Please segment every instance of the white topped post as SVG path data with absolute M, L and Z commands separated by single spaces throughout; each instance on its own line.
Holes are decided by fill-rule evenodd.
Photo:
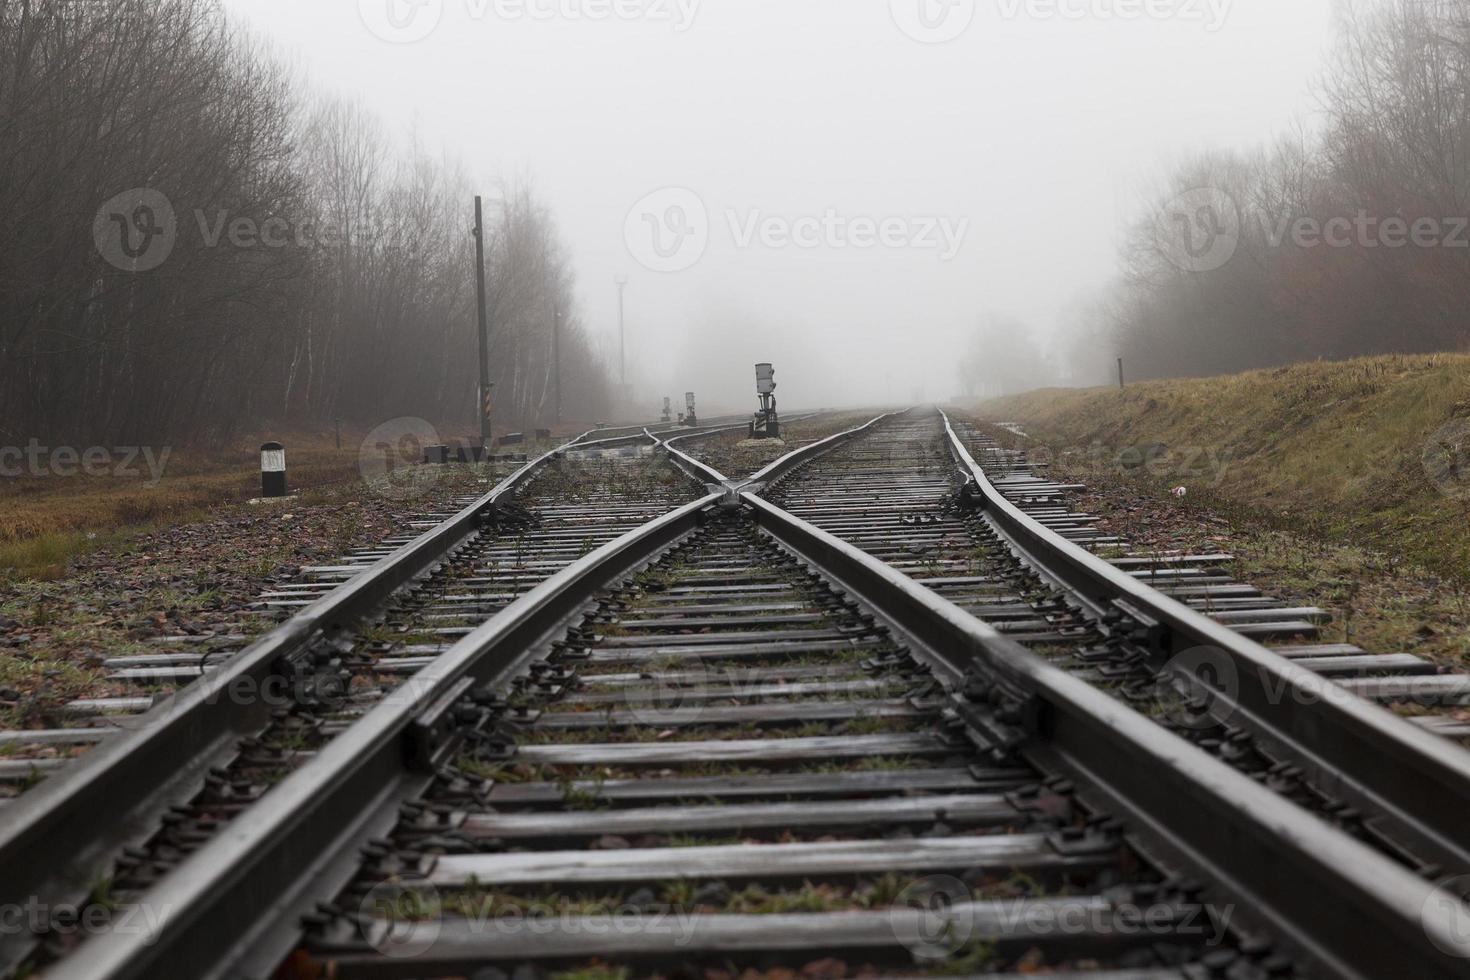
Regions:
M 266 498 L 279 498 L 287 495 L 286 467 L 284 446 L 276 442 L 268 442 L 261 447 L 261 468 L 262 496 Z

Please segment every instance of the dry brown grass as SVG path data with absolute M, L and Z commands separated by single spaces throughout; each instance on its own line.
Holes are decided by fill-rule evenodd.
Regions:
M 156 483 L 142 456 L 133 461 L 131 474 L 117 475 L 110 464 L 106 475 L 87 475 L 76 466 L 72 475 L 47 474 L 0 477 L 0 579 L 59 577 L 73 556 L 126 538 L 140 530 L 197 520 L 215 509 L 260 496 L 259 448 L 265 441 L 278 441 L 286 447 L 289 485 L 293 491 L 337 485 L 360 480 L 359 451 L 367 432 L 343 429 L 339 451 L 332 431 L 269 431 L 242 436 L 221 447 L 171 446 Z M 571 422 L 556 428 L 557 437 L 570 437 L 592 427 Z M 450 433 L 447 442 L 472 442 L 468 437 Z M 162 447 L 152 449 L 155 461 L 162 459 Z M 453 427 L 441 427 L 440 432 L 454 433 Z
M 1470 556 L 1470 471 L 1447 494 L 1425 470 L 1424 453 L 1445 424 L 1470 418 L 1470 355 L 1379 356 L 1344 362 L 1317 362 L 1224 377 L 1137 383 L 1125 389 L 1049 390 L 972 405 L 982 418 L 1023 423 L 1029 434 L 1055 450 L 1087 454 L 1100 445 L 1112 453 L 1159 442 L 1175 453 L 1200 448 L 1227 462 L 1217 483 L 1190 487 L 1223 508 L 1336 541 L 1373 547 L 1450 577 L 1466 579 Z

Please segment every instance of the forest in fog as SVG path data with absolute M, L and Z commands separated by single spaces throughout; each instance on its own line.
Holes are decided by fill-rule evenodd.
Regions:
M 1169 171 L 1125 232 L 1118 280 L 1102 294 L 1082 301 L 1051 352 L 1043 351 L 1030 326 L 997 316 L 977 326 L 961 380 L 970 389 L 1015 391 L 1068 379 L 1080 384 L 1102 384 L 1114 378 L 1116 356 L 1124 357 L 1129 378 L 1211 375 L 1314 359 L 1338 359 L 1371 354 L 1466 350 L 1470 342 L 1470 0 L 1362 0 L 1342 4 L 1312 119 L 1256 149 L 1214 149 L 1193 153 Z
M 318 92 L 208 0 L 109 0 L 83 3 L 0 0 L 0 121 L 13 137 L 0 146 L 0 437 L 113 441 L 227 438 L 242 424 L 321 424 L 337 418 L 368 427 L 402 414 L 473 426 L 477 384 L 472 197 L 484 191 L 488 288 L 497 419 L 520 426 L 550 422 L 552 323 L 560 311 L 565 416 L 587 419 L 606 411 L 609 386 L 571 300 L 572 276 L 550 214 L 526 177 L 488 188 L 474 187 L 461 163 L 391 134 L 363 105 Z
M 497 421 L 525 428 L 552 421 L 552 331 L 560 311 L 565 418 L 591 420 L 608 414 L 613 386 L 576 306 L 569 253 L 532 173 L 480 187 L 466 164 L 381 121 L 365 104 L 321 91 L 210 0 L 0 0 L 0 121 L 14 137 L 0 147 L 0 442 L 31 438 L 126 442 L 227 438 L 247 426 L 326 426 L 334 417 L 367 428 L 401 415 L 472 427 L 477 383 L 472 197 L 486 194 L 488 297 Z M 1111 381 L 1120 355 L 1130 378 L 1215 374 L 1318 358 L 1465 349 L 1470 340 L 1470 0 L 1343 0 L 1310 111 L 1292 133 L 1261 132 L 1258 146 L 1194 150 L 1149 184 L 1161 161 L 1136 167 L 1141 206 L 1122 229 L 1117 277 L 1105 290 L 1081 296 L 1052 335 L 1026 318 L 975 310 L 966 353 L 942 383 L 970 394 Z M 1059 296 L 1079 289 L 1047 254 L 1026 254 L 1023 264 L 1053 278 Z
M 1156 207 L 1133 230 L 1126 259 L 1126 278 L 1102 313 L 1120 339 L 1120 352 L 1140 375 L 1212 374 L 1320 357 L 1335 359 L 1378 353 L 1459 350 L 1470 344 L 1470 99 L 1470 0 L 1395 0 L 1344 12 L 1330 65 L 1321 87 L 1322 124 L 1319 132 L 1294 134 L 1257 153 L 1221 152 L 1199 156 L 1174 172 Z M 1228 262 L 1203 251 L 1215 231 L 1236 237 Z M 1189 225 L 1180 225 L 1169 204 L 1197 187 L 1216 191 L 1186 199 Z M 1194 258 L 1176 253 L 1177 236 L 1187 229 L 1196 249 Z M 1176 233 L 1162 230 L 1172 219 Z

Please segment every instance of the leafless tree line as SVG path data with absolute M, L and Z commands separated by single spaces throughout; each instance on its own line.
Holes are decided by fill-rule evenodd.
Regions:
M 1122 280 L 1089 311 L 1087 332 L 1076 341 L 1076 360 L 1093 381 L 1111 376 L 1113 356 L 1124 355 L 1130 375 L 1140 377 L 1223 373 L 1306 359 L 1463 349 L 1470 345 L 1470 103 L 1470 0 L 1385 0 L 1342 5 L 1329 70 L 1321 83 L 1322 127 L 1292 134 L 1255 153 L 1217 152 L 1197 156 L 1175 170 L 1128 235 Z
M 0 439 L 148 441 L 221 437 L 263 423 L 314 424 L 336 417 L 370 426 L 399 415 L 473 424 L 478 380 L 471 184 L 460 165 L 410 144 L 397 149 L 372 114 L 359 104 L 303 94 L 304 85 L 209 0 L 0 0 Z M 572 275 L 550 216 L 522 179 L 503 186 L 487 203 L 486 259 L 497 414 L 505 423 L 528 426 L 552 421 L 552 323 L 560 311 L 565 416 L 591 418 L 606 410 L 609 387 L 571 301 Z

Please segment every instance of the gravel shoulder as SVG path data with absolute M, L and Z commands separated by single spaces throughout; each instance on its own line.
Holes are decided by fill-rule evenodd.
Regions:
M 0 584 L 0 728 L 42 728 L 75 725 L 61 709 L 73 699 L 147 693 L 140 689 L 114 690 L 101 666 L 107 657 L 154 652 L 161 637 L 227 635 L 257 636 L 275 625 L 279 618 L 255 607 L 261 592 L 295 578 L 303 565 L 331 563 L 353 549 L 372 546 L 405 527 L 412 516 L 446 506 L 468 494 L 483 492 L 501 475 L 478 468 L 449 467 L 436 472 L 411 491 L 356 482 L 307 491 L 280 502 L 229 505 L 213 509 L 207 518 L 165 526 L 113 541 L 72 559 L 63 577 L 48 580 L 14 579 Z
M 681 448 L 733 479 L 749 477 L 781 457 L 813 443 L 864 424 L 882 413 L 877 410 L 828 414 L 789 423 L 783 422 L 781 439 L 750 439 L 742 432 L 731 432 L 704 440 L 692 441 Z
M 1294 605 L 1318 606 L 1333 613 L 1335 620 L 1324 629 L 1323 642 L 1351 642 L 1375 653 L 1409 652 L 1454 670 L 1470 670 L 1470 590 L 1398 556 L 1368 547 L 1330 542 L 1301 529 L 1270 520 L 1235 501 L 1225 492 L 1174 471 L 1118 466 L 1116 460 L 1085 453 L 1056 455 L 1048 471 L 1052 476 L 1088 487 L 1077 495 L 1077 508 L 1100 516 L 1099 529 L 1127 538 L 1139 552 L 1225 552 L 1235 556 L 1234 575 Z M 1006 445 L 1029 449 L 1031 442 L 993 425 L 987 430 Z M 1182 499 L 1172 493 L 1180 486 L 1187 492 Z

